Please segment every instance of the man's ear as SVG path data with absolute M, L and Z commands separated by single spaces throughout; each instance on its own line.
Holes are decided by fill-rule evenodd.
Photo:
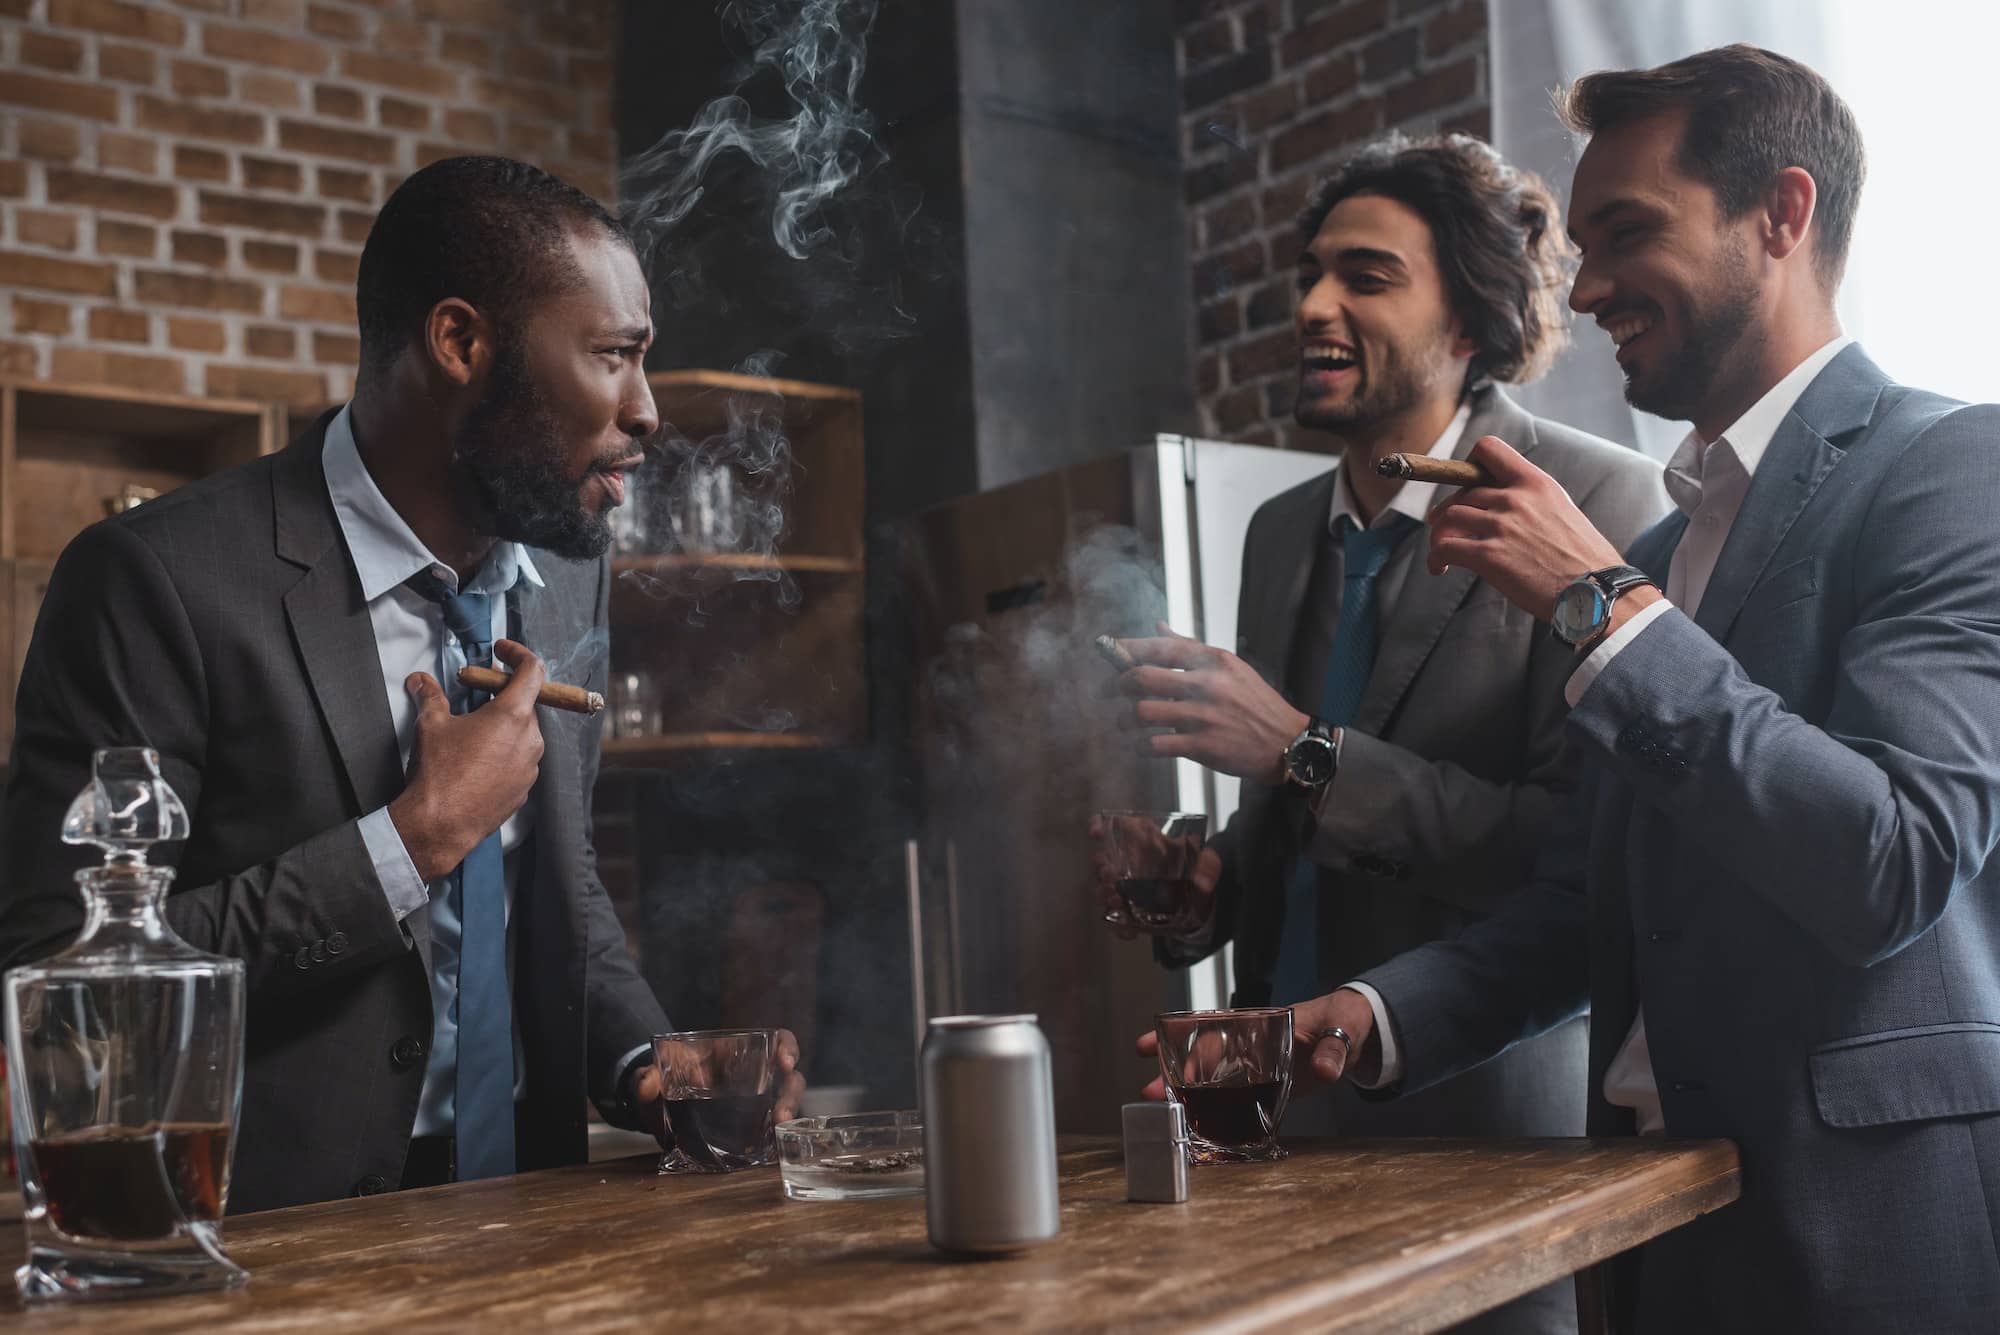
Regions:
M 493 345 L 490 323 L 475 307 L 460 298 L 446 298 L 431 309 L 424 326 L 424 348 L 428 362 L 455 385 L 466 386 L 483 375 L 492 359 Z
M 1781 260 L 1790 256 L 1802 246 L 1809 235 L 1816 207 L 1817 189 L 1813 178 L 1802 168 L 1787 167 L 1777 175 L 1766 197 L 1764 239 L 1766 252 L 1771 258 Z

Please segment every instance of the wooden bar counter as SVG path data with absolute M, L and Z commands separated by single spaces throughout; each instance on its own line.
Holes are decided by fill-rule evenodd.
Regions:
M 955 1261 L 928 1247 L 922 1198 L 853 1203 L 784 1201 L 776 1167 L 725 1176 L 658 1178 L 648 1157 L 243 1216 L 227 1223 L 227 1249 L 253 1276 L 237 1293 L 7 1311 L 3 1324 L 27 1332 L 271 1332 L 478 1329 L 518 1332 L 647 1328 L 763 1335 L 779 1331 L 1145 1329 L 1149 1331 L 1431 1331 L 1617 1253 L 1737 1198 L 1738 1157 L 1728 1142 L 1551 1140 L 1520 1143 L 1302 1141 L 1282 1164 L 1197 1167 L 1187 1205 L 1142 1205 L 1125 1202 L 1121 1151 L 1111 1139 L 1065 1138 L 1062 1159 L 1062 1236 L 1010 1258 Z M 19 1262 L 21 1230 L 0 1225 L 0 1274 Z

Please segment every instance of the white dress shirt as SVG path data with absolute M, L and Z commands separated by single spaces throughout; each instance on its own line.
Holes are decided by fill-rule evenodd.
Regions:
M 1840 335 L 1808 356 L 1710 444 L 1691 431 L 1668 462 L 1664 482 L 1669 494 L 1689 522 L 1670 560 L 1665 596 L 1635 614 L 1585 658 L 1565 684 L 1565 698 L 1573 708 L 1614 658 L 1672 606 L 1694 616 L 1760 462 L 1776 432 L 1809 385 L 1853 339 Z M 1641 1134 L 1664 1134 L 1665 1126 L 1641 1011 L 1606 1073 L 1603 1093 L 1610 1104 L 1633 1108 Z M 1373 987 L 1348 984 L 1368 999 L 1382 1044 L 1382 1071 L 1370 1088 L 1393 1085 L 1404 1073 L 1386 1006 Z
M 381 493 L 357 451 L 347 407 L 342 409 L 326 430 L 322 464 L 331 499 L 368 608 L 391 718 L 406 774 L 414 740 L 416 705 L 403 683 L 415 671 L 431 673 L 458 707 L 467 693 L 456 674 L 467 663 L 464 651 L 443 623 L 442 609 L 406 585 L 409 578 L 426 569 L 455 591 L 458 575 L 431 553 Z M 399 921 L 428 903 L 434 1031 L 413 1134 L 450 1134 L 454 1124 L 457 974 L 462 927 L 441 881 L 429 887 L 422 881 L 385 807 L 365 815 L 358 824 L 387 900 Z M 543 583 L 525 546 L 499 542 L 466 588 L 490 596 L 494 639 L 508 636 L 507 595 L 520 580 L 539 588 Z M 534 820 L 532 800 L 514 813 L 501 827 L 506 911 L 509 917 L 519 878 L 520 851 Z M 523 1062 L 517 1026 L 515 1038 L 516 1099 L 521 1098 Z

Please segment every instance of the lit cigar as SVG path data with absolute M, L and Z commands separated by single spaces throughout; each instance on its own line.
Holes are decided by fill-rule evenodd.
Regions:
M 1094 647 L 1111 665 L 1121 672 L 1128 671 L 1138 666 L 1139 662 L 1110 635 L 1098 635 L 1093 642 Z
M 605 702 L 601 694 L 568 684 L 548 682 L 541 687 L 536 702 L 539 706 L 593 716 L 603 710 Z M 467 666 L 460 669 L 457 675 L 461 684 L 473 689 L 496 693 L 503 689 L 511 679 L 511 673 L 494 668 Z
M 1493 485 L 1493 480 L 1479 465 L 1469 461 L 1453 459 L 1435 459 L 1426 455 L 1395 453 L 1384 456 L 1375 466 L 1381 475 L 1398 479 L 1458 486 L 1476 486 Z

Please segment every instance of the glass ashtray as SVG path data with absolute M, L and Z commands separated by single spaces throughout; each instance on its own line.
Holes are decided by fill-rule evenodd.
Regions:
M 780 1123 L 775 1130 L 785 1196 L 793 1200 L 860 1200 L 923 1195 L 925 1185 L 922 1124 L 918 1111 L 904 1110 L 800 1118 Z

